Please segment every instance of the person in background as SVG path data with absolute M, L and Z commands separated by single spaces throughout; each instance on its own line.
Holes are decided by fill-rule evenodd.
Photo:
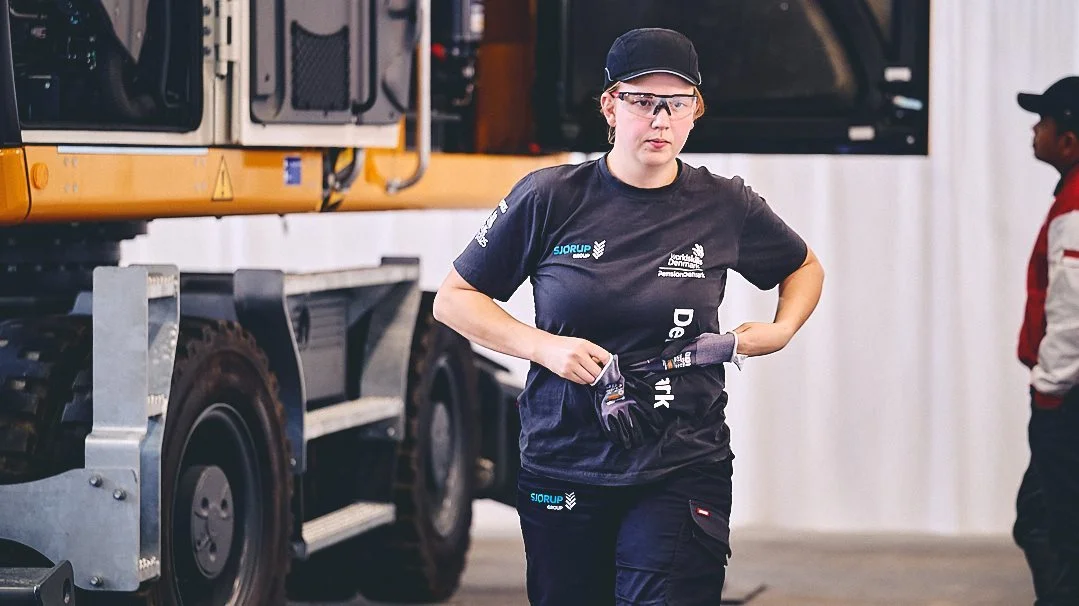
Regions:
M 1033 151 L 1035 158 L 1055 168 L 1060 174 L 1052 205 L 1036 239 L 1028 268 L 1025 314 L 1019 336 L 1018 357 L 1030 370 L 1031 413 L 1028 430 L 1030 462 L 1018 492 L 1014 539 L 1023 550 L 1032 573 L 1037 606 L 1079 605 L 1079 388 L 1079 266 L 1079 146 L 1079 76 L 1060 79 L 1041 94 L 1019 93 L 1017 102 L 1024 109 L 1040 116 L 1033 128 Z

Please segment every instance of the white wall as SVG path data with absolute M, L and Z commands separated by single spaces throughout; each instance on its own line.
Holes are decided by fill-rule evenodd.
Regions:
M 933 7 L 931 98 L 931 155 L 927 158 L 845 157 L 692 156 L 685 159 L 724 175 L 742 175 L 816 250 L 827 270 L 825 293 L 815 316 L 784 352 L 754 360 L 743 373 L 731 372 L 729 415 L 736 455 L 734 523 L 821 530 L 920 531 L 952 533 L 1008 532 L 1012 520 L 1014 493 L 1026 463 L 1027 375 L 1013 355 L 1023 305 L 1025 266 L 1036 232 L 1050 203 L 1056 174 L 1030 157 L 1031 127 L 1036 119 L 1014 104 L 1018 90 L 1040 91 L 1065 73 L 1079 73 L 1079 4 L 1071 0 L 937 0 Z M 429 212 L 165 221 L 152 224 L 149 236 L 125 246 L 125 262 L 175 262 L 189 268 L 229 269 L 244 266 L 316 269 L 375 263 L 380 255 L 418 254 L 423 260 L 423 286 L 433 290 L 488 211 Z M 727 326 L 772 317 L 775 293 L 759 293 L 733 275 L 722 313 Z M 504 510 L 484 506 L 476 525 L 502 528 L 515 522 Z M 531 295 L 526 285 L 507 307 L 520 318 L 531 321 Z

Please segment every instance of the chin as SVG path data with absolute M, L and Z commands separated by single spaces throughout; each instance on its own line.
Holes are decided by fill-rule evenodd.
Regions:
M 644 150 L 637 156 L 642 164 L 650 166 L 662 166 L 672 162 L 676 154 L 671 150 L 669 149 L 662 152 L 651 152 L 647 150 Z

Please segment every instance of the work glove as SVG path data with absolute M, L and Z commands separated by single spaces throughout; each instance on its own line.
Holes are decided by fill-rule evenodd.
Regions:
M 620 371 L 617 354 L 612 354 L 599 375 L 592 384 L 595 408 L 602 430 L 610 441 L 627 449 L 635 448 L 643 443 L 645 436 L 645 427 L 641 405 L 626 390 L 626 379 Z
M 737 352 L 738 338 L 734 332 L 725 333 L 704 333 L 691 339 L 681 339 L 668 342 L 658 355 L 625 365 L 627 372 L 664 372 L 693 367 L 713 366 L 724 363 L 734 363 L 740 370 L 746 356 Z

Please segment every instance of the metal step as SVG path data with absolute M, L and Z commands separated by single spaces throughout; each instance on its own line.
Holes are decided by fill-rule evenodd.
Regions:
M 363 397 L 358 399 L 327 406 L 305 414 L 304 423 L 304 441 L 310 441 L 326 435 L 396 417 L 403 413 L 404 405 L 402 398 L 386 397 Z
M 292 273 L 284 276 L 284 292 L 286 296 L 299 294 L 392 284 L 419 279 L 419 266 L 414 264 L 389 264 L 375 267 L 366 267 L 347 270 L 336 270 L 307 273 Z
M 351 538 L 376 527 L 391 523 L 395 520 L 395 509 L 393 504 L 385 503 L 360 502 L 304 523 L 302 529 L 302 543 L 293 546 L 297 557 L 302 559 L 320 550 Z

